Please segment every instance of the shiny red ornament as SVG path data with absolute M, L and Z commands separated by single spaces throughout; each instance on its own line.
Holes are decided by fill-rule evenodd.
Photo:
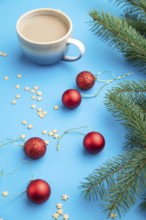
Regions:
M 91 89 L 94 85 L 96 80 L 96 78 L 91 72 L 87 71 L 83 71 L 79 73 L 76 78 L 76 83 L 79 88 L 83 90 L 87 90 Z
M 46 144 L 43 139 L 36 137 L 34 137 L 29 139 L 25 142 L 24 147 L 24 151 L 27 156 L 32 159 L 36 160 L 37 159 L 41 159 L 39 158 L 43 157 L 46 152 Z
M 103 149 L 105 145 L 105 140 L 102 134 L 92 131 L 94 132 L 91 132 L 86 135 L 85 136 L 83 140 L 83 144 L 85 149 L 90 153 L 92 154 L 96 154 L 100 152 L 102 149 L 103 151 Z
M 70 109 L 73 109 L 79 106 L 81 102 L 82 98 L 81 95 L 78 90 L 74 89 L 70 89 L 68 90 L 67 90 L 63 93 L 62 98 L 62 102 L 64 105 L 66 107 Z
M 35 179 L 37 180 L 32 180 L 29 184 L 26 191 L 28 199 L 32 201 L 33 203 L 40 204 L 46 202 L 49 198 L 51 194 L 51 189 L 49 184 L 45 181 L 41 179 Z

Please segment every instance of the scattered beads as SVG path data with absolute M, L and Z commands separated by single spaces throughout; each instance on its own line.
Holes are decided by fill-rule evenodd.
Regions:
M 31 88 L 30 93 L 34 93 L 35 91 L 36 90 L 32 89 Z
M 59 215 L 58 213 L 54 213 L 52 216 L 54 219 L 58 219 Z
M 42 133 L 42 134 L 46 135 L 47 134 L 47 130 L 43 130 Z
M 20 94 L 16 94 L 15 98 L 16 96 L 16 99 L 18 99 L 20 98 Z
M 38 97 L 37 100 L 38 101 L 42 101 L 42 97 Z
M 41 97 L 42 93 L 41 91 L 37 91 L 36 93 L 39 97 L 40 95 Z
M 33 127 L 32 123 L 31 125 L 30 123 L 27 127 L 28 129 L 32 129 Z
M 62 197 L 62 200 L 66 201 L 67 199 L 68 201 L 69 196 L 66 194 L 65 193 Z
M 11 103 L 12 104 L 14 105 L 18 102 L 16 100 L 12 100 Z
M 66 212 L 65 214 L 63 210 L 62 207 L 63 209 L 63 204 L 61 203 L 57 203 L 56 206 L 57 209 L 55 213 L 53 214 L 52 215 L 53 218 L 56 219 L 58 219 L 61 215 L 62 219 L 67 220 L 70 218 L 68 214 Z M 63 194 L 65 195 L 61 195 L 63 196 L 61 197 L 63 201 L 65 201 L 70 197 L 66 194 Z
M 54 110 L 59 110 L 59 106 L 57 105 L 55 105 L 54 108 Z
M 37 105 L 33 104 L 31 106 L 32 109 L 35 109 L 37 107 L 35 106 Z
M 25 134 L 21 134 L 20 137 L 20 139 L 25 139 L 26 135 L 25 137 Z
M 68 214 L 64 214 L 63 217 L 64 220 L 68 220 L 69 219 L 69 215 Z
M 22 122 L 23 125 L 26 125 L 28 123 L 26 122 L 28 121 L 24 120 Z
M 10 77 L 6 76 L 5 75 L 4 80 L 8 81 L 6 80 L 9 80 L 9 78 Z
M 17 78 L 22 78 L 22 76 L 23 75 L 19 74 L 18 73 Z
M 39 87 L 38 86 L 34 86 L 34 90 L 38 90 Z
M 33 96 L 31 97 L 33 101 L 34 100 L 36 99 L 36 96 Z
M 49 140 L 44 140 L 47 146 L 49 144 Z
M 61 215 L 63 214 L 63 210 L 62 209 L 58 209 L 57 212 L 60 216 Z
M 4 197 L 8 197 L 8 193 L 9 192 L 5 191 L 3 192 L 2 193 L 3 198 Z
M 17 84 L 15 87 L 17 89 L 21 88 L 19 87 L 21 86 Z
M 57 205 L 56 203 L 56 207 L 59 209 L 61 209 L 63 205 L 62 203 L 58 203 Z
M 7 55 L 7 53 L 1 52 L 0 51 L 0 56 L 6 57 Z
M 111 213 L 110 216 L 110 218 L 116 218 L 118 216 L 114 213 Z
M 29 87 L 26 86 L 24 89 L 25 91 L 29 91 Z

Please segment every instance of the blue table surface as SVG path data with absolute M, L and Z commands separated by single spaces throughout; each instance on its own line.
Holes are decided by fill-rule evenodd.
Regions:
M 85 177 L 106 160 L 122 152 L 122 148 L 124 140 L 125 130 L 111 115 L 106 109 L 104 102 L 105 93 L 113 86 L 116 86 L 117 81 L 109 85 L 102 91 L 98 97 L 91 99 L 84 99 L 79 107 L 74 110 L 69 110 L 63 107 L 61 101 L 61 96 L 64 91 L 70 88 L 76 88 L 75 79 L 79 72 L 85 70 L 91 71 L 95 74 L 99 71 L 109 71 L 99 76 L 103 79 L 112 79 L 112 72 L 117 76 L 127 72 L 133 72 L 134 74 L 126 79 L 140 80 L 144 79 L 144 75 L 137 72 L 135 68 L 125 60 L 121 53 L 109 47 L 90 30 L 88 11 L 93 8 L 101 10 L 105 10 L 115 15 L 120 15 L 122 9 L 119 9 L 108 0 L 67 0 L 40 0 L 19 1 L 0 0 L 0 50 L 7 53 L 8 57 L 0 57 L 0 142 L 4 139 L 8 138 L 12 139 L 19 138 L 21 134 L 25 134 L 26 140 L 34 136 L 49 140 L 49 143 L 46 155 L 41 159 L 36 161 L 30 160 L 24 155 L 22 148 L 10 143 L 0 149 L 0 169 L 5 173 L 14 171 L 11 175 L 0 177 L 0 196 L 3 191 L 9 191 L 9 196 L 4 199 L 1 195 L 0 202 L 0 217 L 4 220 L 35 220 L 39 219 L 43 220 L 52 219 L 52 214 L 56 212 L 56 204 L 62 202 L 64 212 L 69 214 L 71 220 L 106 220 L 107 218 L 101 210 L 100 202 L 88 202 L 81 198 L 81 191 L 78 187 Z M 71 63 L 67 62 L 61 62 L 55 65 L 49 66 L 40 66 L 33 63 L 24 56 L 21 51 L 17 39 L 15 26 L 18 18 L 24 13 L 32 9 L 50 7 L 51 8 L 60 9 L 69 15 L 73 24 L 73 37 L 79 39 L 84 43 L 86 50 L 85 54 L 80 60 Z M 60 136 L 67 129 L 83 126 L 89 127 L 82 130 L 85 134 L 90 130 L 98 131 L 104 135 L 106 142 L 105 148 L 99 155 L 91 155 L 85 152 L 82 145 L 83 136 L 77 133 L 71 133 L 65 136 L 61 141 L 60 151 L 56 152 L 56 144 L 57 140 L 42 134 L 43 129 L 49 132 L 53 129 L 57 129 Z M 35 179 L 41 178 L 49 182 L 52 190 L 51 198 L 45 203 L 41 205 L 37 205 L 30 202 L 27 198 L 25 193 L 19 196 L 18 195 L 25 191 L 28 183 L 31 179 L 32 172 Z M 145 218 L 144 214 L 139 212 L 137 207 L 138 203 L 121 219 L 144 220 Z M 42 92 L 42 101 L 32 100 L 32 93 L 24 90 L 27 85 L 31 89 L 35 86 L 39 86 L 38 90 Z M 37 110 L 30 107 L 34 104 L 48 113 L 42 120 L 37 114 Z M 87 94 L 91 94 L 96 92 L 102 84 L 97 82 L 95 86 Z M 16 105 L 12 105 L 11 101 L 15 99 L 16 93 L 21 96 L 17 101 Z M 61 201 L 61 197 L 64 193 L 69 195 L 68 201 Z M 59 110 L 53 110 L 54 105 L 59 105 Z M 27 128 L 28 124 L 33 124 L 32 130 Z M 23 120 L 27 121 L 27 125 L 21 125 Z M 74 48 L 70 48 L 70 54 L 74 52 Z M 17 77 L 18 73 L 22 75 L 22 79 Z M 9 77 L 9 80 L 4 80 L 5 75 Z M 16 89 L 15 85 L 20 85 L 20 88 Z

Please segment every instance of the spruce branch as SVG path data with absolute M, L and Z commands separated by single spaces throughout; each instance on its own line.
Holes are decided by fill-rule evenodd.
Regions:
M 108 92 L 105 97 L 105 104 L 107 108 L 120 123 L 124 125 L 127 130 L 126 138 L 127 140 L 127 146 L 130 146 L 131 148 L 127 148 L 123 154 L 115 157 L 107 161 L 100 166 L 95 170 L 87 177 L 86 177 L 84 182 L 81 183 L 80 187 L 82 190 L 82 196 L 89 200 L 97 200 L 101 199 L 101 205 L 103 210 L 107 215 L 109 217 L 114 213 L 120 217 L 128 211 L 135 203 L 141 196 L 144 192 L 146 188 L 146 81 L 142 80 L 138 82 L 132 81 L 125 81 L 118 83 L 118 85 L 110 90 Z M 146 205 L 145 200 L 146 196 L 144 194 L 143 200 L 140 206 L 141 208 L 145 209 Z
M 127 8 L 124 10 L 124 14 L 121 16 L 126 19 L 127 23 L 133 27 L 134 29 L 135 27 L 135 30 L 145 37 L 146 33 L 146 13 L 145 13 L 139 9 L 135 8 L 131 7 L 133 8 Z
M 80 187 L 82 190 L 82 196 L 87 199 L 92 200 L 90 199 L 97 200 L 100 198 L 103 200 L 103 210 L 109 217 L 112 212 L 116 212 L 120 216 L 124 213 L 135 203 L 137 198 L 146 186 L 146 182 L 145 181 L 144 176 L 146 169 L 146 147 L 142 150 L 137 148 L 133 150 L 127 151 L 122 155 L 120 155 L 106 162 L 98 168 L 91 174 L 86 178 L 85 177 L 85 182 L 81 183 Z
M 117 84 L 115 88 L 114 86 L 112 89 L 112 91 L 119 93 L 123 93 L 125 95 L 129 94 L 129 93 L 134 96 L 137 94 L 140 95 L 141 93 L 145 94 L 146 92 L 146 82 L 145 80 L 141 80 L 138 82 L 137 82 L 133 80 L 127 81 L 129 80 L 124 80 L 124 81 Z
M 101 12 L 101 13 L 94 9 L 92 10 L 91 10 L 89 14 L 92 19 L 91 24 L 91 30 L 96 34 L 102 38 L 109 46 L 115 47 L 122 52 L 129 61 L 133 62 L 134 65 L 141 71 L 146 71 L 146 41 L 144 37 L 142 36 L 131 26 L 128 23 L 125 19 L 121 19 L 111 15 L 109 13 Z
M 146 193 L 145 193 L 142 198 L 142 202 L 140 203 L 139 207 L 141 211 L 146 211 Z
M 92 172 L 89 176 L 85 178 L 85 182 L 82 182 L 80 186 L 80 187 L 82 190 L 82 196 L 88 200 L 90 201 L 92 199 L 96 201 L 96 200 L 103 199 L 106 193 L 106 190 L 110 188 L 114 183 L 116 175 L 117 172 L 124 168 L 128 161 L 122 156 L 120 155 L 114 159 L 111 159 L 107 161 L 98 168 Z
M 135 9 L 125 9 L 124 12 L 123 17 L 128 18 L 135 21 L 140 21 L 144 23 L 146 22 L 146 18 L 145 13 L 144 13 L 139 10 L 134 8 Z
M 139 91 L 145 91 L 145 88 L 142 86 L 146 87 L 145 86 L 145 83 L 140 86 L 138 83 L 131 83 L 127 84 L 127 82 L 125 83 L 120 83 L 121 87 L 118 87 L 107 93 L 105 99 L 105 104 L 107 108 L 118 121 L 126 127 L 128 135 L 126 137 L 127 140 L 126 145 L 128 147 L 136 146 L 142 147 L 146 146 L 146 114 L 145 109 L 142 109 L 145 107 L 146 97 L 145 95 L 139 94 L 134 95 L 133 91 L 132 95 L 127 94 L 127 91 L 131 91 L 139 89 Z M 117 92 L 119 91 L 123 91 L 123 93 L 121 92 Z M 140 103 L 145 103 L 141 105 Z
M 135 28 L 135 30 L 141 34 L 141 35 L 145 37 L 146 35 L 146 21 L 145 21 L 141 19 L 136 20 L 133 16 L 129 16 L 129 15 L 128 13 L 128 17 L 126 13 L 125 16 L 126 22 L 134 28 Z
M 133 9 L 134 7 L 144 12 L 145 14 L 146 12 L 146 1 L 144 0 L 116 0 L 112 1 L 116 3 L 115 4 L 119 6 L 126 7 L 126 8 L 129 7 Z
M 144 80 L 140 80 L 142 81 L 136 82 L 131 80 L 130 82 L 126 80 L 120 83 L 115 87 L 113 87 L 112 91 L 113 91 L 119 94 L 120 93 L 122 93 L 124 95 L 129 95 L 129 96 L 134 102 L 140 106 L 143 111 L 144 115 L 146 112 L 146 81 Z
M 145 190 L 146 186 L 145 176 L 146 168 L 146 149 L 142 150 L 137 150 L 136 148 L 136 151 L 132 150 L 133 159 L 130 160 L 131 164 L 128 163 L 125 167 L 125 169 L 120 172 L 118 176 L 117 181 L 109 190 L 105 196 L 104 201 L 105 199 L 104 206 L 104 211 L 108 213 L 108 217 L 113 211 L 118 213 L 118 214 L 121 218 L 121 215 L 128 211 L 135 203 L 140 196 L 143 191 Z M 133 153 L 137 153 L 137 157 L 135 154 Z

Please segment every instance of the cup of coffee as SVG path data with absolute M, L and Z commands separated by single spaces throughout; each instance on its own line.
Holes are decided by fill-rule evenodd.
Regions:
M 18 20 L 16 26 L 17 33 L 21 48 L 26 56 L 36 63 L 44 65 L 54 64 L 62 60 L 65 61 L 74 61 L 80 59 L 84 53 L 85 49 L 83 43 L 80 41 L 71 37 L 72 29 L 72 23 L 70 19 L 66 14 L 59 10 L 48 8 L 43 8 L 39 9 L 32 10 L 22 15 Z M 70 44 L 75 45 L 78 49 L 80 53 L 76 56 L 66 56 L 67 49 Z

